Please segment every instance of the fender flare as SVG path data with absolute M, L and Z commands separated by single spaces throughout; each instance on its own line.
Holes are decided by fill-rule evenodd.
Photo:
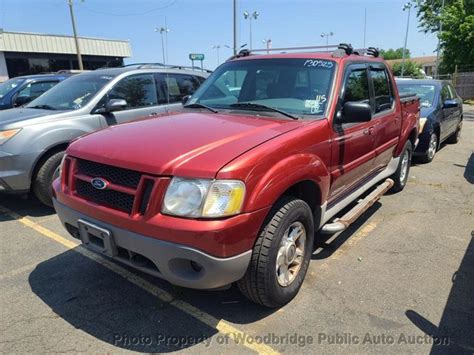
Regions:
M 304 181 L 311 181 L 318 187 L 320 195 L 318 203 L 321 205 L 327 198 L 329 191 L 330 174 L 326 166 L 318 156 L 308 153 L 302 153 L 287 157 L 272 166 L 261 174 L 257 173 L 258 166 L 249 174 L 251 180 L 255 179 L 257 181 L 255 186 L 250 193 L 247 201 L 245 210 L 252 211 L 271 206 L 290 188 L 295 185 Z

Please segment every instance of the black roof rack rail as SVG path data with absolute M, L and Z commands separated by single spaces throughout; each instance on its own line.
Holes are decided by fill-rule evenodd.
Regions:
M 374 47 L 370 47 L 366 49 L 354 49 L 351 44 L 347 43 L 341 43 L 338 45 L 316 46 L 290 47 L 254 49 L 250 50 L 246 49 L 242 49 L 237 55 L 231 56 L 228 60 L 232 60 L 237 58 L 249 56 L 259 52 L 267 53 L 274 52 L 286 53 L 288 51 L 313 52 L 324 53 L 332 53 L 333 57 L 341 57 L 345 55 L 369 55 L 375 57 L 379 57 L 379 50 Z
M 210 73 L 212 73 L 212 71 L 207 69 L 198 67 L 196 66 L 192 67 L 192 66 L 165 64 L 161 63 L 131 63 L 133 64 L 129 64 L 121 66 L 122 68 L 127 67 L 137 67 L 137 69 L 145 69 L 157 67 L 164 69 L 186 69 L 202 71 Z

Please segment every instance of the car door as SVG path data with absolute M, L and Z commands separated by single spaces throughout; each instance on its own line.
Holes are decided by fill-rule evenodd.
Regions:
M 443 140 L 453 133 L 454 129 L 453 121 L 454 122 L 453 116 L 454 116 L 457 109 L 458 108 L 449 106 L 449 102 L 451 101 L 452 97 L 449 88 L 448 84 L 443 82 L 440 95 L 441 95 L 441 103 L 440 101 L 442 113 L 441 128 L 441 132 L 440 136 L 441 140 Z
M 453 86 L 449 83 L 447 85 L 450 92 L 450 96 L 451 100 L 457 104 L 454 108 L 453 106 L 453 111 L 451 116 L 450 118 L 452 122 L 450 123 L 451 133 L 455 132 L 461 120 L 462 110 L 462 100 L 458 95 L 456 91 Z
M 134 120 L 151 116 L 164 112 L 164 107 L 160 105 L 160 98 L 156 89 L 155 77 L 153 73 L 143 73 L 139 74 L 133 74 L 121 79 L 106 95 L 102 101 L 105 102 L 114 99 L 123 99 L 128 103 L 124 110 L 103 114 L 106 119 L 108 125 L 120 124 Z
M 393 82 L 385 65 L 381 63 L 374 63 L 369 66 L 371 98 L 371 104 L 373 112 L 372 124 L 369 128 L 369 132 L 374 136 L 374 143 L 376 154 L 374 165 L 375 169 L 380 170 L 389 163 L 393 156 L 393 152 L 398 142 L 401 129 L 401 111 L 397 110 Z
M 374 148 L 374 137 L 370 132 L 370 128 L 373 124 L 373 122 L 339 124 L 335 118 L 334 120 L 332 138 L 331 171 L 331 177 L 330 204 L 337 200 L 340 195 L 344 194 L 363 181 L 374 169 L 373 165 L 376 154 Z M 366 64 L 349 64 L 345 69 L 343 85 L 339 97 L 337 115 L 339 115 L 345 102 L 353 101 L 370 103 L 370 97 L 368 69 Z

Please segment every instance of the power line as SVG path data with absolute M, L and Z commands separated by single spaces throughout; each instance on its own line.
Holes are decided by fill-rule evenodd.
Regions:
M 103 15 L 120 17 L 133 16 L 139 16 L 148 14 L 157 11 L 165 9 L 172 6 L 173 5 L 178 1 L 176 0 L 171 0 L 169 3 L 160 7 L 153 8 L 149 10 L 144 11 L 135 13 L 120 14 L 116 13 L 111 13 L 92 9 L 87 6 L 84 5 L 83 7 L 86 11 L 97 14 Z

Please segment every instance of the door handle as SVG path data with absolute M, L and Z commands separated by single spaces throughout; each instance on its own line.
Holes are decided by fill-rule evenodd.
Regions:
M 155 116 L 159 113 L 153 112 L 148 115 L 149 116 Z
M 371 126 L 371 127 L 364 129 L 363 132 L 364 135 L 372 135 L 374 130 L 374 126 Z

